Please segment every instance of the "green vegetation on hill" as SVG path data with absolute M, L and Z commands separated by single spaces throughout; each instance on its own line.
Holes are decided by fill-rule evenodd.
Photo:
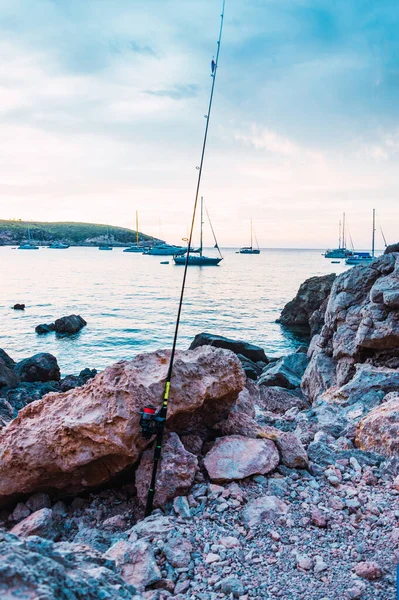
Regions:
M 118 245 L 128 245 L 136 243 L 136 231 L 125 228 L 100 224 L 65 222 L 29 222 L 18 220 L 0 220 L 0 245 L 11 244 L 19 244 L 26 240 L 28 235 L 28 224 L 30 227 L 31 237 L 35 242 L 43 245 L 57 241 L 72 245 L 97 245 L 107 240 L 108 226 L 111 243 Z M 151 241 L 156 239 L 139 232 L 139 242 Z

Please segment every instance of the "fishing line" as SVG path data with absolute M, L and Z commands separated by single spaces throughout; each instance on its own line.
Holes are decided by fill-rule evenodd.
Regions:
M 166 379 L 162 406 L 158 413 L 151 407 L 146 407 L 141 414 L 141 428 L 145 437 L 149 438 L 156 432 L 156 440 L 154 452 L 152 476 L 146 503 L 145 516 L 149 516 L 152 512 L 154 499 L 156 488 L 156 480 L 158 465 L 161 455 L 162 445 L 168 406 L 177 340 L 183 303 L 193 233 L 204 160 L 215 85 L 216 80 L 223 27 L 225 6 L 225 0 L 223 0 L 219 34 L 217 45 L 217 51 L 215 60 L 212 59 L 212 83 L 208 111 L 206 117 L 206 124 L 203 141 L 200 164 L 198 168 L 198 176 L 191 224 L 179 302 L 172 347 L 168 370 Z

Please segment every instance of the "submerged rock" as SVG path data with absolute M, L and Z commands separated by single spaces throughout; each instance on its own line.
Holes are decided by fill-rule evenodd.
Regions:
M 56 320 L 54 326 L 56 333 L 61 334 L 67 334 L 69 335 L 77 333 L 88 323 L 79 315 L 70 315 Z
M 170 356 L 170 351 L 160 351 L 141 355 L 130 361 L 121 361 L 111 366 L 81 387 L 64 393 L 52 393 L 22 409 L 16 418 L 0 432 L 0 500 L 5 500 L 14 494 L 56 489 L 74 493 L 106 482 L 128 466 L 136 463 L 148 443 L 140 433 L 138 412 L 149 404 L 160 408 Z M 210 427 L 227 416 L 245 385 L 245 377 L 238 359 L 232 352 L 203 346 L 193 351 L 177 352 L 171 390 L 167 426 L 178 432 L 189 429 L 192 422 L 198 427 Z
M 41 324 L 37 326 L 36 326 L 35 330 L 37 334 L 42 335 L 55 331 L 55 324 L 53 323 L 49 323 L 51 324 Z
M 15 368 L 15 372 L 21 381 L 28 382 L 35 382 L 60 381 L 60 371 L 56 357 L 48 353 L 40 353 L 23 360 L 16 364 Z
M 268 360 L 263 348 L 260 347 L 241 340 L 234 340 L 220 336 L 207 333 L 201 333 L 196 335 L 190 346 L 190 350 L 205 345 L 207 345 L 230 350 L 236 354 L 241 355 L 247 359 L 255 363 L 260 361 L 268 364 Z
M 237 435 L 227 437 L 219 438 L 204 459 L 204 464 L 211 480 L 221 482 L 228 481 L 239 480 L 254 474 L 264 474 L 268 473 L 276 468 L 279 462 L 279 455 L 274 443 L 267 439 L 252 439 Z

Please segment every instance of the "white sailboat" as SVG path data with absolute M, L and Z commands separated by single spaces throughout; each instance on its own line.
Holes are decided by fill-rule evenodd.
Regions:
M 251 218 L 250 225 L 250 236 L 251 242 L 249 247 L 244 247 L 240 248 L 239 253 L 242 254 L 260 254 L 260 251 L 258 243 L 255 234 L 255 238 L 257 246 L 255 249 L 253 246 L 253 235 L 254 237 L 253 231 L 253 227 L 252 220 Z
M 28 223 L 28 229 L 27 227 L 28 235 L 28 242 L 20 245 L 18 248 L 18 249 L 23 250 L 35 250 L 39 249 L 39 247 L 33 244 L 31 239 L 30 226 Z
M 215 246 L 219 251 L 221 257 L 208 257 L 203 255 L 203 197 L 201 197 L 201 212 L 200 235 L 200 244 L 199 248 L 195 250 L 191 250 L 189 255 L 187 264 L 190 266 L 217 266 L 224 259 L 220 252 L 210 219 L 209 218 L 209 213 L 208 216 L 209 222 L 212 230 L 215 242 Z M 187 258 L 185 251 L 183 256 L 174 256 L 174 261 L 176 265 L 185 265 Z
M 371 254 L 368 252 L 354 252 L 353 255 L 348 257 L 345 262 L 347 265 L 351 265 L 366 264 L 370 262 L 374 259 L 375 255 L 375 233 L 376 229 L 375 224 L 375 209 L 373 209 L 373 214 L 372 237 L 372 250 Z
M 127 248 L 123 250 L 123 252 L 130 253 L 143 253 L 143 247 L 139 245 L 139 234 L 138 215 L 138 211 L 136 211 L 136 241 L 135 245 L 130 246 Z

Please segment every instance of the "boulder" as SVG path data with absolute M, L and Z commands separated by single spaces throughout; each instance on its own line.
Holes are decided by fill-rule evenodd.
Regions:
M 15 372 L 21 381 L 28 382 L 35 382 L 60 381 L 60 370 L 56 358 L 52 355 L 48 353 L 40 353 L 18 362 L 15 368 Z
M 14 311 L 15 310 L 24 310 L 25 308 L 25 304 L 17 303 L 13 306 Z
M 4 363 L 4 365 L 10 369 L 14 369 L 14 368 L 16 364 L 15 362 L 4 350 L 0 348 L 0 362 Z
M 35 327 L 35 329 L 36 333 L 40 335 L 44 335 L 51 332 L 55 331 L 55 324 L 53 323 L 49 323 L 51 324 L 41 324 Z
M 310 332 L 311 330 L 311 319 L 314 312 L 319 310 L 321 306 L 329 296 L 332 285 L 336 277 L 334 273 L 323 276 L 318 276 L 307 279 L 300 287 L 295 298 L 286 304 L 277 322 L 285 326 L 303 328 Z M 313 319 L 313 333 L 318 333 L 316 322 L 320 324 L 320 317 Z
M 60 381 L 60 388 L 62 392 L 68 391 L 68 390 L 83 386 L 88 380 L 94 377 L 97 373 L 97 369 L 83 369 L 79 375 L 68 375 Z
M 111 366 L 81 387 L 62 393 L 52 393 L 22 409 L 14 420 L 0 432 L 0 501 L 18 493 L 28 493 L 57 489 L 72 494 L 105 483 L 128 466 L 136 463 L 148 443 L 140 433 L 138 412 L 148 405 L 161 406 L 170 355 L 170 350 L 138 355 L 131 361 L 121 361 Z M 227 416 L 245 385 L 245 377 L 239 361 L 234 354 L 225 350 L 205 346 L 192 351 L 176 352 L 168 412 L 167 429 L 186 433 L 194 422 L 193 429 L 212 426 Z
M 146 587 L 159 581 L 162 579 L 161 573 L 157 565 L 152 548 L 149 543 L 143 540 L 132 542 L 121 540 L 115 544 L 105 553 L 105 557 L 115 562 L 117 570 L 125 582 L 134 586 L 140 591 L 144 591 Z
M 204 458 L 204 465 L 212 481 L 223 482 L 239 480 L 252 475 L 269 473 L 275 469 L 279 462 L 279 455 L 274 443 L 267 439 L 252 439 L 237 435 L 217 439 L 213 447 Z
M 290 468 L 308 468 L 309 464 L 307 453 L 300 439 L 292 432 L 284 432 L 277 430 L 278 432 L 276 436 L 275 443 L 279 452 L 282 464 Z
M 201 346 L 206 345 L 227 349 L 255 363 L 260 361 L 268 364 L 268 360 L 264 351 L 261 347 L 239 340 L 234 340 L 220 336 L 207 333 L 201 333 L 196 335 L 190 346 L 190 349 L 194 349 Z
M 70 315 L 56 320 L 54 325 L 56 333 L 61 334 L 65 334 L 69 335 L 77 333 L 88 323 L 79 315 Z
M 1 579 L 1 597 L 5 599 L 24 596 L 32 600 L 38 598 L 49 599 L 71 599 L 99 600 L 99 598 L 118 600 L 142 600 L 135 587 L 128 584 L 117 574 L 115 563 L 87 546 L 64 542 L 56 544 L 38 537 L 23 539 L 0 531 Z
M 390 399 L 372 410 L 358 423 L 357 430 L 356 443 L 361 449 L 374 451 L 385 456 L 394 457 L 399 455 L 399 393 L 389 394 Z
M 395 253 L 399 253 L 399 243 L 393 243 L 395 244 L 388 245 L 385 250 L 384 253 L 385 254 Z
M 275 496 L 265 495 L 250 501 L 248 503 L 243 511 L 242 516 L 243 521 L 250 527 L 265 522 L 273 522 L 280 516 L 285 515 L 289 509 L 288 505 L 279 498 Z
M 398 368 L 399 328 L 399 254 L 395 252 L 379 256 L 370 264 L 356 266 L 338 276 L 332 287 L 325 314 L 324 324 L 310 353 L 310 362 L 302 380 L 302 388 L 312 401 L 329 388 L 336 385 L 340 388 L 356 377 L 356 365 L 367 364 L 377 367 Z
M 14 371 L 5 365 L 0 358 L 0 388 L 7 387 L 13 387 L 18 384 L 19 380 L 17 376 Z
M 194 482 L 195 476 L 198 470 L 198 461 L 196 457 L 185 449 L 177 434 L 175 433 L 169 433 L 164 439 L 160 463 L 157 473 L 156 490 L 154 501 L 154 506 L 161 507 L 174 498 L 188 493 Z M 139 466 L 136 472 L 136 478 L 135 482 L 137 490 L 137 496 L 141 505 L 145 505 L 150 484 L 153 465 L 154 452 L 153 447 L 143 453 Z
M 283 388 L 292 389 L 299 388 L 300 386 L 302 377 L 308 364 L 308 357 L 303 353 L 295 353 L 283 357 L 275 363 L 266 367 L 263 371 L 258 381 L 258 386 L 278 386 Z
M 21 410 L 23 407 L 32 402 L 40 399 L 47 394 L 51 392 L 60 392 L 60 386 L 58 381 L 48 381 L 46 382 L 22 382 L 12 389 L 8 389 L 5 393 L 5 398 L 13 408 L 17 411 Z

